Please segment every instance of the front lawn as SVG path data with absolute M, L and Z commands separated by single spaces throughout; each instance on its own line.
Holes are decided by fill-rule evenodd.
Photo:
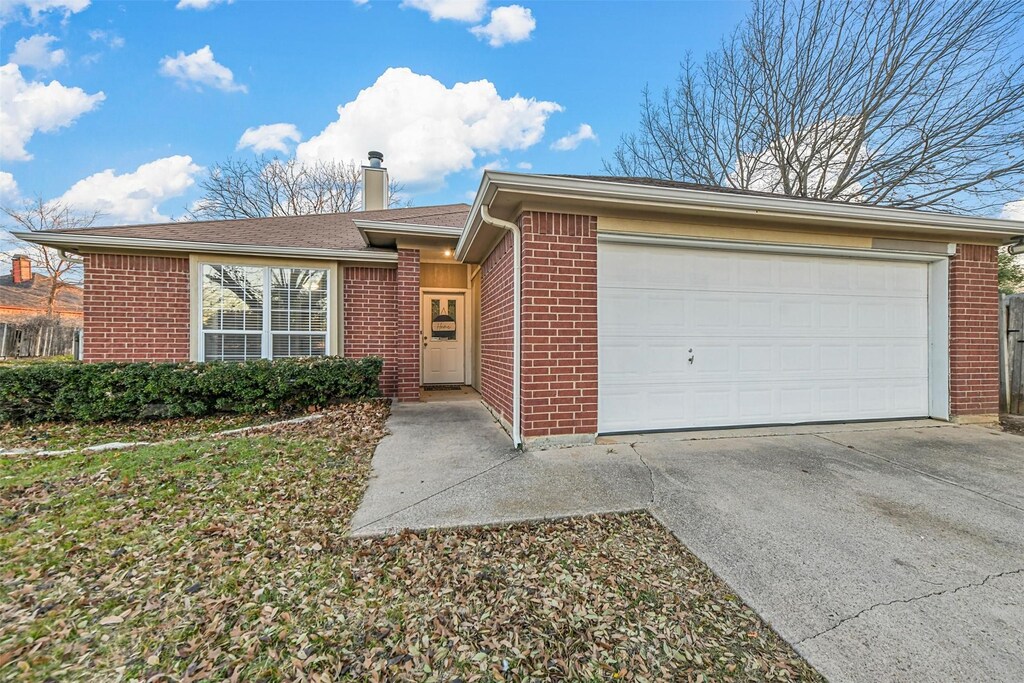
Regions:
M 13 450 L 52 451 L 83 448 L 113 442 L 153 442 L 204 435 L 283 420 L 295 416 L 273 413 L 256 415 L 221 415 L 182 419 L 153 419 L 135 422 L 50 422 L 17 424 L 0 424 L 0 452 Z
M 408 534 L 377 540 L 348 539 L 348 522 L 364 490 L 373 449 L 384 432 L 387 404 L 379 402 L 343 405 L 318 422 L 276 427 L 252 437 L 223 437 L 104 453 L 0 458 L 0 679 L 51 680 L 464 680 L 822 680 L 798 656 L 697 559 L 645 513 L 506 527 Z

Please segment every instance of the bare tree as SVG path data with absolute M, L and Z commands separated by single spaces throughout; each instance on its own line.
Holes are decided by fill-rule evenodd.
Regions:
M 225 219 L 346 212 L 358 210 L 361 206 L 362 192 L 362 175 L 360 167 L 354 162 L 317 162 L 313 164 L 303 164 L 292 158 L 285 160 L 260 156 L 252 159 L 229 159 L 212 167 L 208 175 L 199 184 L 204 194 L 188 213 L 191 219 Z M 400 187 L 393 182 L 390 188 L 391 205 L 395 204 Z
M 1020 197 L 1024 188 L 1024 61 L 1018 48 L 1024 33 L 1024 5 L 1017 0 L 955 0 L 944 4 L 925 0 L 756 0 L 750 14 L 738 30 L 702 61 L 686 60 L 675 85 L 659 95 L 644 91 L 638 132 L 623 136 L 605 171 L 618 175 L 655 177 L 809 197 L 936 210 L 986 209 Z
M 80 213 L 62 201 L 44 201 L 40 196 L 22 208 L 2 207 L 3 211 L 12 222 L 5 228 L 35 232 L 53 230 L 77 229 L 91 227 L 100 214 L 96 212 L 90 213 Z M 60 251 L 40 245 L 26 242 L 18 245 L 18 250 L 26 254 L 35 266 L 41 267 L 48 280 L 47 315 L 52 317 L 59 293 L 69 285 L 81 282 L 81 270 L 77 261 L 61 255 Z

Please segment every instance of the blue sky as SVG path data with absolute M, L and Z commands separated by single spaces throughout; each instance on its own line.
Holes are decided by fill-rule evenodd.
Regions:
M 205 167 L 229 157 L 254 154 L 253 145 L 306 160 L 357 156 L 361 163 L 367 149 L 382 149 L 392 176 L 404 181 L 414 205 L 466 201 L 485 166 L 558 173 L 598 173 L 621 133 L 635 127 L 641 90 L 647 82 L 658 89 L 672 82 L 687 51 L 702 56 L 741 20 L 748 6 L 743 2 L 487 2 L 480 0 L 265 2 L 190 0 L 160 2 L 67 0 L 54 10 L 38 10 L 63 0 L 4 1 L 0 46 L 5 106 L 15 92 L 30 102 L 6 108 L 0 147 L 0 188 L 5 202 L 38 195 L 105 211 L 105 223 L 138 222 L 180 215 L 197 196 L 195 184 Z M 248 129 L 248 148 L 238 144 Z

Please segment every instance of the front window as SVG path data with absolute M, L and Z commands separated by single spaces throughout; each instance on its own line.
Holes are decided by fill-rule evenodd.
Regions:
M 327 353 L 328 308 L 327 271 L 319 269 L 266 267 L 202 264 L 202 356 L 204 360 L 221 360 L 240 361 L 262 358 L 322 356 Z

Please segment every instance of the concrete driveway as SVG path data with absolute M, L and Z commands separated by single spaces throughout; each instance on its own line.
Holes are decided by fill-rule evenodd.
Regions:
M 589 447 L 522 454 L 510 452 L 507 438 L 477 403 L 399 406 L 389 424 L 394 434 L 381 443 L 374 460 L 376 475 L 353 522 L 354 534 L 373 534 L 393 529 L 490 523 L 647 508 L 830 680 L 839 681 L 1024 681 L 1024 438 L 980 427 L 955 426 L 926 421 L 729 431 L 628 437 Z

